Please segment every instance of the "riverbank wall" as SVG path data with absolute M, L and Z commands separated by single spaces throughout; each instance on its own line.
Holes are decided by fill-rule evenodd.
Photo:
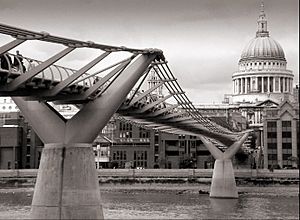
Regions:
M 114 184 L 123 184 L 146 183 L 193 183 L 210 184 L 213 171 L 212 169 L 98 169 L 98 174 L 99 184 L 105 184 L 109 183 Z M 299 184 L 299 170 L 277 170 L 271 171 L 263 169 L 238 169 L 234 171 L 237 185 L 258 185 L 281 184 Z M 21 169 L 19 170 L 0 170 L 0 187 L 19 186 L 34 186 L 37 175 L 37 169 Z

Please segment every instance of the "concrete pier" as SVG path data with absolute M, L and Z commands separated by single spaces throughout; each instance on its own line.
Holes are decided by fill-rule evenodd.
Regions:
M 46 144 L 42 154 L 38 176 L 33 198 L 31 214 L 32 219 L 104 219 L 103 215 L 101 201 L 99 186 L 97 179 L 96 171 L 94 163 L 94 156 L 91 145 L 87 144 L 70 144 L 66 145 L 60 144 Z
M 238 198 L 238 193 L 235 180 L 234 172 L 231 159 L 218 159 L 215 161 L 212 180 L 210 193 L 210 197 L 215 198 Z

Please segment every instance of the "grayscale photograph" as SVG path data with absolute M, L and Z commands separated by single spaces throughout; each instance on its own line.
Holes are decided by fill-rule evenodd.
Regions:
M 0 219 L 6 220 L 25 219 L 81 219 L 109 220 L 114 219 L 254 219 L 299 219 L 299 159 L 300 155 L 299 112 L 299 0 L 0 0 Z

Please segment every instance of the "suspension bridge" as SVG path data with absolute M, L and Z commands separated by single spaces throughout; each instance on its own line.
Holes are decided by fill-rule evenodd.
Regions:
M 14 39 L 0 47 L 0 96 L 10 96 L 22 112 L 45 145 L 41 160 L 31 209 L 32 219 L 103 219 L 100 193 L 94 163 L 94 157 L 91 144 L 113 115 L 117 113 L 122 120 L 144 128 L 177 134 L 188 134 L 198 136 L 216 160 L 213 175 L 210 196 L 222 198 L 238 198 L 231 159 L 246 139 L 250 132 L 236 133 L 226 128 L 211 119 L 200 114 L 182 89 L 170 67 L 162 51 L 158 49 L 139 49 L 106 45 L 54 36 L 48 33 L 31 31 L 0 23 L 0 34 L 10 36 Z M 40 41 L 63 46 L 63 50 L 43 61 L 10 53 L 10 51 L 24 42 Z M 98 56 L 79 69 L 74 69 L 56 64 L 69 54 L 82 48 L 97 51 Z M 66 119 L 57 112 L 51 103 L 58 104 L 75 104 L 80 110 L 70 119 Z M 150 71 L 154 72 L 159 81 L 152 87 L 144 90 L 143 86 Z M 154 91 L 163 85 L 167 90 L 163 96 L 158 96 Z M 216 142 L 228 147 L 224 152 L 217 147 Z M 102 68 L 92 72 L 94 66 L 103 63 Z M 120 59 L 120 52 L 124 56 Z

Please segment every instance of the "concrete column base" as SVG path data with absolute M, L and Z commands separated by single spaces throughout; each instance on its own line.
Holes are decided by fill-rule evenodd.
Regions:
M 210 197 L 215 198 L 238 198 L 238 194 L 233 170 L 232 161 L 229 159 L 217 159 L 214 164 L 214 167 L 212 181 L 210 193 Z
M 42 154 L 38 175 L 32 202 L 31 217 L 33 219 L 104 219 L 103 215 L 98 180 L 95 167 L 93 150 L 90 144 L 71 144 L 65 145 L 58 143 L 53 144 L 46 144 Z

